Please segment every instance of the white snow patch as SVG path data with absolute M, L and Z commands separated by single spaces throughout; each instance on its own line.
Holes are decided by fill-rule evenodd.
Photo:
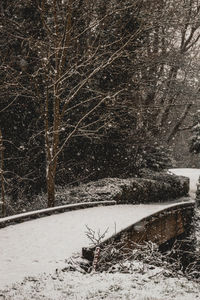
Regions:
M 76 299 L 79 300 L 91 299 L 95 300 L 102 299 L 112 300 L 116 299 L 133 300 L 195 300 L 199 299 L 200 285 L 197 283 L 189 281 L 180 275 L 174 278 L 167 277 L 166 275 L 167 271 L 161 268 L 152 267 L 153 269 L 141 262 L 133 262 L 134 266 L 134 272 L 131 274 L 113 273 L 100 273 L 82 274 L 78 272 L 67 272 L 59 271 L 52 275 L 44 275 L 37 278 L 28 278 L 21 284 L 15 284 L 11 289 L 9 288 L 3 291 L 5 300 L 9 300 L 13 299 L 18 300 L 25 300 L 29 299 L 40 300 L 59 300 L 63 299 L 72 300 Z
M 190 168 L 176 168 L 172 169 L 169 169 L 169 173 L 170 172 L 176 175 L 180 176 L 184 176 L 189 178 L 190 180 L 190 196 L 194 198 L 195 198 L 196 188 L 197 190 L 197 185 L 200 174 L 200 169 Z
M 102 234 L 108 228 L 106 238 L 114 234 L 115 230 L 119 231 L 158 211 L 175 204 L 157 203 L 159 204 L 125 205 L 117 205 L 105 207 L 98 207 L 68 212 L 57 215 L 46 217 L 7 227 L 0 230 L 0 288 L 17 281 L 21 281 L 26 276 L 34 276 L 44 272 L 51 273 L 57 268 L 65 266 L 65 260 L 72 256 L 74 252 L 81 252 L 82 247 L 89 246 L 89 241 L 85 234 L 86 230 L 86 225 L 97 232 L 99 230 Z

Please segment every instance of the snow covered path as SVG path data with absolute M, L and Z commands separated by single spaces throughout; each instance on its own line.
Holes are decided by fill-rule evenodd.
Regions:
M 189 177 L 190 181 L 190 196 L 193 198 L 195 198 L 196 188 L 197 190 L 197 185 L 200 174 L 200 169 L 190 168 L 175 168 L 173 169 L 169 169 L 169 173 L 170 172 L 176 175 L 184 176 Z
M 65 266 L 65 259 L 69 258 L 74 252 L 80 252 L 82 247 L 89 245 L 89 241 L 86 236 L 86 225 L 97 232 L 99 229 L 102 234 L 108 228 L 107 238 L 115 233 L 115 229 L 118 231 L 151 214 L 175 204 L 143 204 L 141 205 L 120 205 L 101 207 L 97 207 L 73 211 L 38 219 L 15 225 L 9 226 L 0 230 L 0 289 L 4 288 L 5 286 L 22 280 L 27 276 L 34 276 L 44 272 L 48 273 L 52 272 L 57 268 Z

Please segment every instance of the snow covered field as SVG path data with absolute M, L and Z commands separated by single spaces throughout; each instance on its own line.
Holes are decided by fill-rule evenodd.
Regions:
M 34 276 L 44 272 L 52 272 L 57 268 L 65 266 L 65 259 L 67 259 L 75 252 L 81 252 L 82 247 L 89 246 L 89 241 L 86 236 L 86 225 L 93 230 L 103 233 L 108 227 L 107 238 L 114 234 L 115 230 L 119 231 L 147 216 L 153 213 L 176 204 L 166 204 L 162 204 L 122 205 L 90 208 L 88 209 L 78 210 L 50 216 L 7 227 L 0 230 L 0 256 L 1 260 L 0 267 L 0 288 L 3 288 L 6 284 L 10 284 L 24 279 L 25 276 Z
M 82 246 L 87 246 L 89 242 L 85 234 L 87 225 L 94 230 L 102 232 L 109 228 L 106 238 L 115 232 L 115 228 L 119 230 L 154 212 L 164 208 L 166 204 L 156 204 L 154 205 L 133 205 L 114 206 L 86 209 L 77 211 L 73 211 L 47 217 L 0 229 L 0 290 L 0 300 L 24 300 L 31 299 L 38 300 L 91 299 L 95 300 L 104 299 L 110 300 L 114 299 L 147 300 L 200 300 L 200 285 L 194 282 L 188 280 L 181 275 L 173 279 L 168 273 L 166 277 L 167 270 L 148 266 L 141 263 L 135 262 L 135 268 L 133 274 L 124 274 L 118 273 L 112 274 L 104 273 L 84 274 L 77 272 L 62 271 L 62 267 L 66 267 L 65 259 L 69 258 L 75 251 L 80 253 Z M 200 170 L 194 169 L 172 169 L 170 171 L 178 175 L 182 175 L 190 177 L 191 195 L 194 195 Z
M 38 300 L 97 300 L 103 299 L 108 300 L 173 300 L 200 300 L 200 287 L 199 283 L 192 282 L 180 275 L 176 277 L 171 276 L 167 270 L 149 265 L 146 265 L 141 262 L 133 262 L 133 274 L 117 273 L 103 273 L 83 274 L 79 272 L 60 271 L 51 275 L 43 275 L 39 277 L 29 277 L 21 284 L 15 284 L 12 289 L 9 288 L 2 293 L 5 297 L 0 298 L 2 300 L 27 300 L 31 299 Z

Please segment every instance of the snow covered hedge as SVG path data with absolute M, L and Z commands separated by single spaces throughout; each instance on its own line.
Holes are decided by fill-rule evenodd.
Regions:
M 74 187 L 65 191 L 61 190 L 57 192 L 57 205 L 63 204 L 93 201 L 116 200 L 119 204 L 126 203 L 139 203 L 160 202 L 173 199 L 184 196 L 188 196 L 189 186 L 189 179 L 185 177 L 181 177 L 164 173 L 153 173 L 151 174 L 143 174 L 144 177 L 138 178 L 118 179 L 120 178 L 107 178 L 81 185 L 78 187 Z
M 82 184 L 77 187 L 57 187 L 56 194 L 56 201 L 55 206 L 85 202 L 115 200 L 120 204 L 126 204 L 130 203 L 134 204 L 141 203 L 160 202 L 169 200 L 184 196 L 187 196 L 189 188 L 189 178 L 177 176 L 164 173 L 156 173 L 148 170 L 140 174 L 140 178 L 129 178 L 125 179 L 115 178 L 106 178 L 90 182 L 86 184 Z M 46 196 L 45 194 L 39 195 L 31 201 L 20 199 L 22 200 L 15 204 L 15 208 L 13 210 L 10 202 L 7 198 L 7 216 L 24 212 L 43 209 L 47 207 Z

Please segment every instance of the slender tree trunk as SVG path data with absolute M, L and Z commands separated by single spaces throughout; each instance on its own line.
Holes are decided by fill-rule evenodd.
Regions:
M 189 112 L 191 107 L 192 107 L 192 103 L 188 103 L 190 104 L 186 105 L 185 109 L 181 116 L 172 129 L 167 139 L 167 142 L 170 142 L 174 136 L 175 136 L 179 129 L 182 124 L 187 116 Z
M 4 217 L 6 213 L 5 206 L 5 191 L 4 176 L 3 172 L 4 164 L 4 153 L 3 142 L 2 133 L 0 129 L 0 144 L 1 160 L 0 170 L 1 180 L 1 193 L 2 209 L 2 217 Z
M 47 187 L 48 203 L 48 207 L 54 207 L 55 205 L 55 173 L 54 164 L 50 163 L 47 167 L 47 175 L 46 179 L 47 183 Z

